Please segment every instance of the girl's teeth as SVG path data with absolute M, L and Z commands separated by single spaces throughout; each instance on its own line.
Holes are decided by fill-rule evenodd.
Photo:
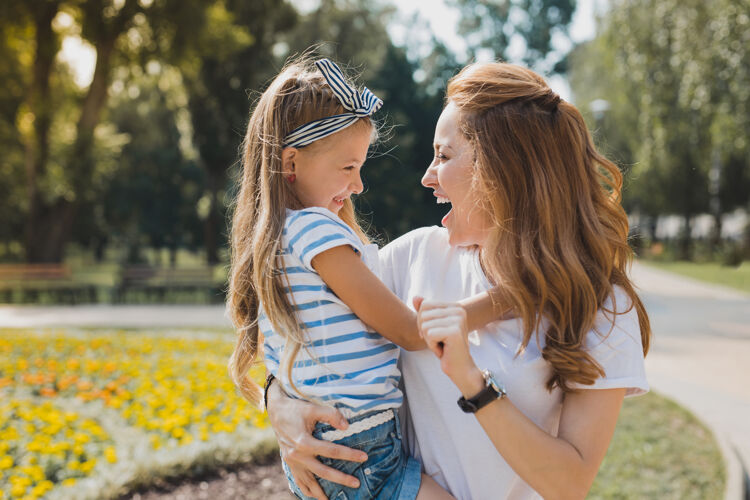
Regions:
M 450 203 L 450 200 L 447 198 L 438 196 L 437 199 L 437 203 L 440 204 Z

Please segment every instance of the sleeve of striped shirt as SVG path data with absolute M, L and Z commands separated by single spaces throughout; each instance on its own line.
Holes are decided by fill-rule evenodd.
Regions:
M 299 259 L 307 270 L 314 272 L 311 262 L 315 256 L 325 251 L 338 246 L 349 245 L 360 255 L 362 250 L 362 244 L 351 229 L 342 220 L 318 211 L 304 210 L 297 213 L 287 225 L 288 251 Z
M 279 363 L 279 353 L 268 343 L 270 342 L 265 341 L 263 346 L 264 358 L 264 363 L 267 371 L 271 373 L 276 377 L 278 377 Z

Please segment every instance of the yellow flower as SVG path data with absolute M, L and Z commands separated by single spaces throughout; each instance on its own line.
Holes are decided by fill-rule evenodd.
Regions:
M 117 462 L 117 457 L 115 449 L 113 446 L 108 446 L 104 451 L 105 456 L 106 460 L 110 463 L 114 463 Z
M 80 469 L 83 473 L 88 474 L 94 468 L 96 464 L 96 459 L 92 459 L 82 463 L 81 462 Z
M 14 497 L 19 497 L 23 496 L 26 492 L 26 486 L 19 484 L 14 484 L 11 488 L 10 494 Z
M 0 458 L 0 470 L 5 469 L 9 469 L 9 468 L 13 467 L 13 459 L 10 455 L 6 455 Z

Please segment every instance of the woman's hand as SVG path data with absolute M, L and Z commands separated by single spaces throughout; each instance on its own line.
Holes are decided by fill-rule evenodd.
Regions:
M 304 495 L 321 500 L 328 500 L 315 476 L 353 488 L 359 488 L 359 481 L 354 477 L 322 464 L 316 457 L 320 456 L 334 459 L 361 462 L 367 460 L 367 455 L 361 451 L 314 438 L 312 432 L 317 422 L 327 423 L 341 430 L 348 428 L 348 422 L 336 409 L 290 398 L 280 388 L 278 382 L 273 382 L 268 391 L 268 414 L 279 443 L 281 455 L 291 471 L 297 485 Z
M 440 360 L 442 370 L 454 383 L 466 397 L 472 397 L 481 390 L 484 384 L 482 375 L 473 360 L 469 351 L 467 317 L 465 309 L 456 303 L 449 303 L 426 301 L 419 297 L 415 297 L 413 301 L 414 306 L 418 313 L 417 321 L 420 332 L 428 347 Z

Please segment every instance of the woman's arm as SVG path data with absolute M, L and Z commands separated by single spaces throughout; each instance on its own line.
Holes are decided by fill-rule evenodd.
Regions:
M 359 488 L 359 481 L 354 477 L 322 464 L 317 457 L 322 456 L 335 459 L 362 462 L 367 461 L 367 454 L 361 451 L 314 438 L 312 432 L 317 422 L 325 422 L 341 430 L 348 428 L 348 422 L 336 409 L 291 398 L 286 395 L 277 382 L 272 381 L 267 397 L 267 408 L 271 424 L 276 434 L 282 457 L 291 471 L 296 483 L 305 495 L 321 500 L 328 500 L 314 476 L 354 488 Z
M 341 245 L 322 252 L 312 259 L 312 265 L 315 270 L 340 299 L 346 303 L 359 318 L 389 340 L 408 350 L 420 350 L 426 347 L 424 340 L 420 337 L 417 325 L 416 313 L 404 304 L 364 263 L 354 250 L 349 245 Z M 501 315 L 500 306 L 494 305 L 488 292 L 484 292 L 459 303 L 467 312 L 469 331 L 480 328 Z
M 508 398 L 498 399 L 479 410 L 475 415 L 495 447 L 515 472 L 544 498 L 584 498 L 595 478 L 611 440 L 626 389 L 592 389 L 566 394 L 563 404 L 558 436 L 554 437 L 541 429 L 514 406 Z M 470 355 L 466 335 L 465 312 L 454 304 L 438 304 L 425 302 L 419 309 L 420 330 L 430 348 L 440 360 L 442 368 L 466 398 L 474 397 L 485 385 L 484 378 Z

